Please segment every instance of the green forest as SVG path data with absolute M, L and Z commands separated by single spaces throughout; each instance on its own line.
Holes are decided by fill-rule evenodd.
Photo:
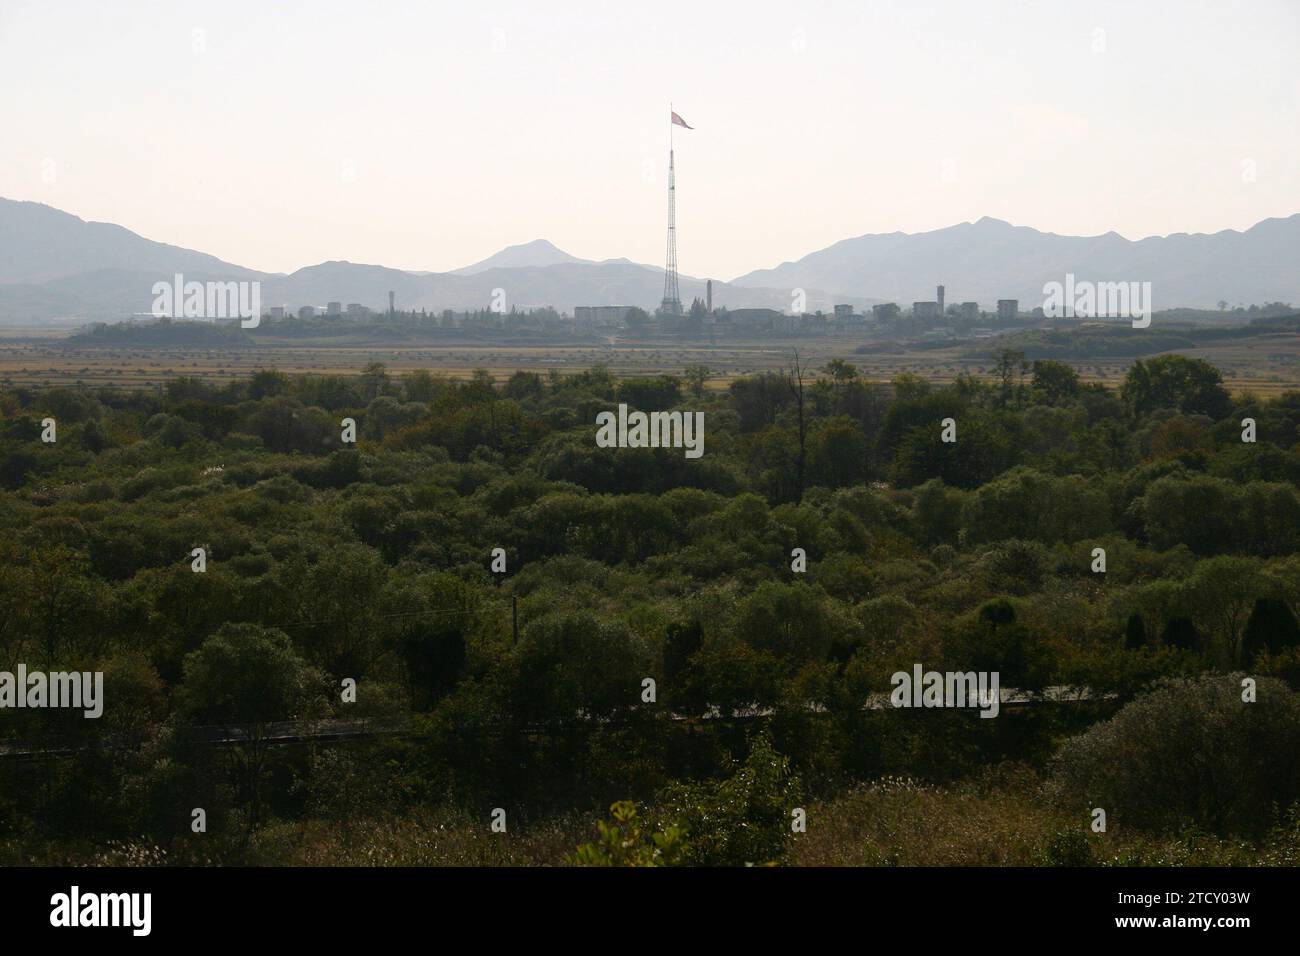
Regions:
M 350 376 L 290 375 L 270 368 L 223 388 L 182 376 L 160 390 L 18 389 L 0 392 L 0 670 L 103 671 L 103 717 L 65 709 L 0 709 L 0 863 L 217 864 L 895 865 L 1296 864 L 1300 841 L 1300 390 L 1269 400 L 1228 392 L 1214 366 L 1175 354 L 1135 361 L 1119 389 L 1083 383 L 1070 365 L 1003 350 L 991 375 L 938 386 L 908 375 L 872 384 L 845 360 L 807 370 L 792 353 L 785 368 L 710 389 L 704 366 L 677 377 L 616 378 L 606 369 L 459 380 L 372 365 Z M 891 674 L 925 670 L 996 672 L 1015 698 L 992 720 L 975 710 L 890 707 Z M 597 448 L 595 416 L 618 406 L 704 413 L 704 456 L 692 460 L 675 448 Z

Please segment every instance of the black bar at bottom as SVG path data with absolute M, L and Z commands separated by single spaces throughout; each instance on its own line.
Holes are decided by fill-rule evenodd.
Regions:
M 1048 928 L 1061 938 L 1200 934 L 1216 940 L 1257 929 L 1281 930 L 1294 925 L 1294 869 L 1154 869 L 816 869 L 684 870 L 507 869 L 132 869 L 34 868 L 0 870 L 0 907 L 6 939 L 77 933 L 80 942 L 154 940 L 210 942 L 317 941 L 334 946 L 352 940 L 374 947 L 377 933 L 417 933 L 431 943 L 456 930 L 492 940 L 518 933 L 532 945 L 551 939 L 577 944 L 619 936 L 667 939 L 704 936 L 721 943 L 772 942 L 765 935 L 783 926 L 799 934 L 801 925 L 848 925 L 865 939 L 976 941 L 988 935 Z M 148 894 L 148 936 L 143 935 L 144 898 L 117 894 Z M 120 926 L 51 925 L 101 920 Z M 78 915 L 71 918 L 75 885 Z

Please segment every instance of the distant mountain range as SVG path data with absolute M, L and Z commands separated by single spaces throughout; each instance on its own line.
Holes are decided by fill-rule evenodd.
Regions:
M 328 301 L 356 302 L 376 310 L 387 309 L 389 291 L 394 291 L 399 309 L 488 309 L 498 288 L 505 290 L 507 309 L 550 306 L 571 314 L 576 305 L 639 305 L 652 311 L 662 299 L 662 269 L 617 258 L 597 263 L 571 256 L 544 240 L 512 246 L 480 262 L 451 272 L 414 272 L 343 261 L 324 262 L 284 275 L 256 271 L 198 252 L 148 240 L 119 226 L 91 222 L 42 204 L 0 199 L 0 322 L 39 323 L 54 319 L 114 320 L 150 312 L 153 285 L 181 273 L 187 281 L 260 280 L 264 310 L 280 304 L 294 310 L 303 305 L 324 306 Z M 790 309 L 791 290 L 737 287 L 714 281 L 714 306 Z M 684 303 L 705 295 L 705 280 L 683 275 L 679 290 Z M 834 305 L 831 296 L 809 289 L 808 308 L 829 310 Z
M 576 305 L 637 305 L 652 311 L 662 298 L 662 269 L 621 259 L 595 261 L 576 258 L 543 239 L 509 247 L 481 261 L 450 272 L 415 272 L 337 260 L 309 266 L 288 275 L 260 272 L 181 247 L 151 241 L 117 225 L 89 222 L 43 204 L 0 199 L 0 322 L 38 322 L 54 319 L 113 320 L 150 311 L 153 284 L 181 272 L 187 280 L 260 280 L 264 308 L 357 302 L 377 310 L 386 308 L 392 290 L 401 309 L 487 308 L 496 289 L 505 289 L 507 307 L 551 306 L 570 314 Z M 973 300 L 990 309 L 998 298 L 1019 298 L 1025 307 L 1042 301 L 1042 284 L 1073 272 L 1079 279 L 1152 281 L 1156 308 L 1300 300 L 1300 216 L 1265 220 L 1243 233 L 1229 230 L 1210 235 L 1175 235 L 1130 242 L 1114 233 L 1096 237 L 1064 237 L 987 218 L 926 233 L 867 235 L 843 241 L 796 261 L 714 284 L 714 306 L 791 310 L 793 289 L 804 289 L 807 310 L 829 310 L 838 302 L 863 308 L 877 301 L 931 300 L 937 283 L 945 283 L 947 302 Z M 682 276 L 679 291 L 685 304 L 704 295 L 704 279 Z
M 999 298 L 1019 299 L 1023 307 L 1042 303 L 1045 282 L 1064 282 L 1067 273 L 1092 281 L 1150 281 L 1155 309 L 1182 307 L 1215 308 L 1220 299 L 1232 305 L 1280 301 L 1300 304 L 1300 213 L 1289 217 L 1264 220 L 1244 232 L 1226 230 L 1209 235 L 1182 233 L 1133 241 L 1112 232 L 1096 237 L 1060 236 L 990 218 L 923 233 L 870 234 L 846 240 L 772 269 L 757 270 L 733 280 L 734 285 L 777 288 L 814 287 L 839 295 L 869 296 L 901 303 L 933 300 L 937 283 L 946 285 L 946 302 L 975 301 L 990 309 Z
M 96 272 L 121 270 L 164 273 L 177 271 L 229 276 L 233 278 L 257 278 L 264 275 L 206 254 L 146 239 L 118 225 L 86 221 L 43 204 L 0 199 L 0 284 L 35 284 Z
M 456 275 L 471 275 L 498 268 L 543 267 L 566 264 L 592 264 L 592 260 L 584 260 L 570 255 L 543 238 L 531 242 L 510 246 L 475 264 L 453 271 Z

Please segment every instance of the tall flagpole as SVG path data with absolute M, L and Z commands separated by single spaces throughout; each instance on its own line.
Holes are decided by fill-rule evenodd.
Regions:
M 680 300 L 675 237 L 675 180 L 672 121 L 672 105 L 670 100 L 670 162 L 668 174 L 668 220 L 667 243 L 663 298 L 659 310 L 661 314 L 671 316 L 680 316 L 683 310 Z

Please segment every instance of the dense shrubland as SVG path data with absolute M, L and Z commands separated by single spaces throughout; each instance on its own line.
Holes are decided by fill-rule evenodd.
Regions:
M 936 387 L 906 376 L 879 387 L 836 361 L 815 381 L 768 373 L 708 393 L 700 375 L 617 380 L 604 370 L 449 381 L 421 371 L 394 378 L 380 365 L 350 377 L 290 376 L 269 369 L 228 388 L 177 378 L 163 392 L 0 391 L 0 669 L 104 670 L 106 710 L 97 722 L 61 711 L 0 711 L 0 744 L 66 750 L 58 759 L 0 759 L 0 857 L 17 859 L 130 858 L 109 845 L 161 846 L 172 860 L 362 862 L 367 844 L 378 860 L 462 862 L 945 862 L 844 823 L 906 813 L 1025 812 L 1027 843 L 1005 860 L 972 848 L 979 862 L 1242 859 L 1234 839 L 1272 859 L 1293 851 L 1300 668 L 1300 391 L 1269 401 L 1227 394 L 1212 366 L 1173 355 L 1137 362 L 1119 392 L 1081 383 L 1068 365 L 1005 354 L 994 378 Z M 936 670 L 999 670 L 1004 688 L 1089 688 L 1087 701 L 1007 708 L 996 721 L 966 711 L 863 708 L 915 662 Z M 705 412 L 705 457 L 692 461 L 673 449 L 598 449 L 594 416 L 617 403 Z M 278 721 L 365 720 L 370 736 L 276 747 L 266 734 Z M 488 813 L 506 807 L 514 850 L 486 845 Z M 207 746 L 196 728 L 239 727 L 249 738 L 236 746 Z M 1108 806 L 1115 843 L 1089 831 L 1086 806 Z M 444 836 L 425 858 L 396 847 L 397 833 L 421 847 L 431 826 Z M 1258 703 L 1241 704 L 1236 670 L 1258 679 Z M 809 834 L 789 838 L 789 810 L 809 807 Z M 629 799 L 601 837 L 592 824 L 614 802 Z M 209 833 L 190 833 L 191 808 L 207 809 Z M 356 419 L 357 445 L 341 443 L 342 418 Z M 807 551 L 807 573 L 791 572 L 792 549 Z M 207 549 L 207 572 L 191 571 L 193 548 Z M 492 548 L 505 549 L 506 573 L 490 571 Z M 57 420 L 57 442 L 42 442 L 42 419 Z M 956 420 L 957 443 L 941 441 L 942 419 Z M 1240 441 L 1245 417 L 1256 420 L 1257 443 Z M 657 701 L 642 704 L 643 678 L 656 680 Z M 356 704 L 340 700 L 345 678 L 357 681 Z M 1195 756 L 1218 769 L 1172 771 Z M 1106 573 L 1093 573 L 1094 548 L 1106 549 Z M 830 850 L 835 826 L 854 844 Z

